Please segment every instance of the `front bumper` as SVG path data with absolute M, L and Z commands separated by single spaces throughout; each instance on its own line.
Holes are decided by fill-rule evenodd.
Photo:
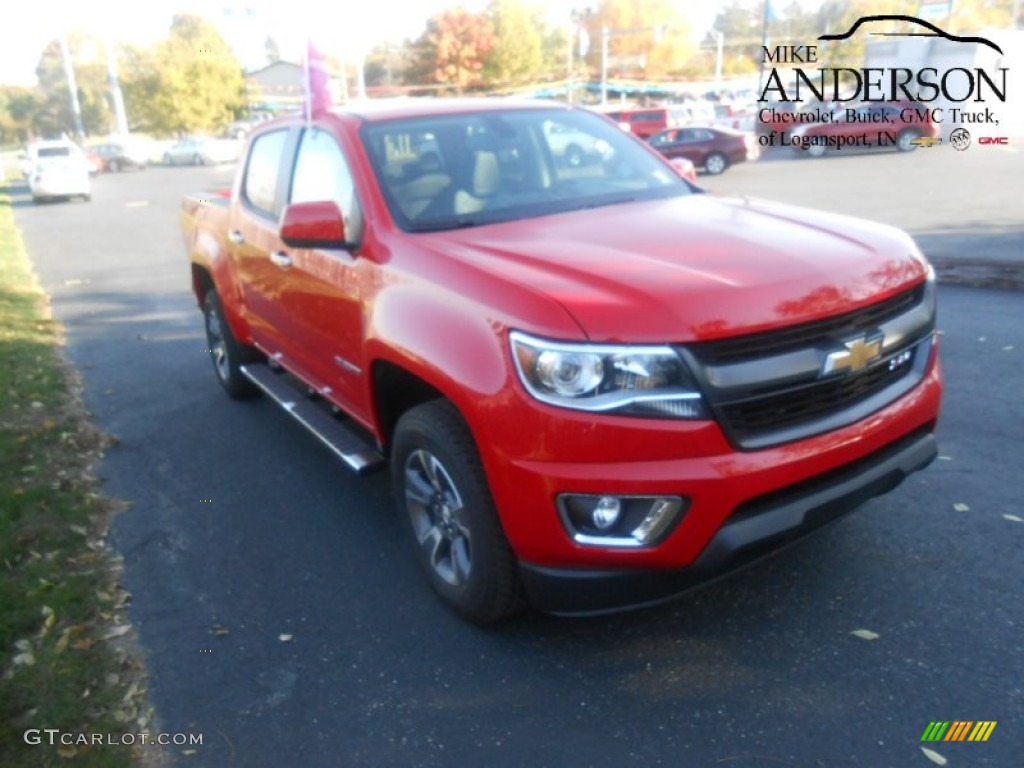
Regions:
M 690 566 L 673 570 L 560 568 L 520 563 L 522 579 L 532 604 L 541 611 L 566 615 L 590 615 L 657 603 L 758 561 L 858 507 L 872 497 L 888 492 L 901 483 L 908 475 L 927 466 L 938 455 L 935 438 L 929 429 L 921 429 L 858 461 L 834 471 L 745 502 L 737 508 Z

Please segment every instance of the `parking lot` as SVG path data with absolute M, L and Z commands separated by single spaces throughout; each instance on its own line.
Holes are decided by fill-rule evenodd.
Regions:
M 133 504 L 115 523 L 112 539 L 125 558 L 133 615 L 149 663 L 151 696 L 163 731 L 205 734 L 196 754 L 173 754 L 176 764 L 195 766 L 726 766 L 730 768 L 933 765 L 920 748 L 926 745 L 958 767 L 1017 765 L 1024 740 L 1022 545 L 1019 456 L 1024 420 L 1019 388 L 1024 368 L 1024 293 L 945 285 L 940 290 L 941 345 L 947 382 L 938 461 L 892 493 L 764 564 L 657 608 L 599 619 L 563 620 L 532 614 L 485 632 L 460 622 L 433 597 L 405 546 L 385 474 L 357 479 L 267 401 L 228 402 L 213 378 L 176 216 L 181 194 L 231 182 L 230 166 L 210 168 L 162 168 L 96 179 L 92 201 L 32 206 L 24 192 L 15 196 L 16 220 L 67 335 L 67 355 L 84 374 L 86 402 L 102 428 L 120 438 L 102 466 L 107 492 Z M 914 152 L 843 154 L 812 161 L 777 153 L 699 181 L 714 192 L 779 199 L 904 226 L 934 259 L 996 259 L 1024 253 L 1024 221 L 1019 200 L 1023 155 L 1002 149 L 961 152 L 942 147 Z M 921 744 L 925 727 L 933 720 L 998 721 L 987 743 Z

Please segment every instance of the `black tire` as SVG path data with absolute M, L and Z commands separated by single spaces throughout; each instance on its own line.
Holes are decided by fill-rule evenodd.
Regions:
M 205 161 L 202 155 L 195 153 L 192 158 L 192 164 L 196 166 L 200 166 L 205 165 Z
M 712 152 L 704 159 L 704 167 L 707 173 L 711 175 L 718 175 L 722 173 L 728 168 L 729 164 L 727 157 L 723 154 L 719 152 Z
M 897 139 L 897 147 L 902 152 L 910 152 L 917 149 L 917 145 L 913 143 L 913 140 L 919 137 L 920 133 L 914 129 L 905 129 L 898 134 Z
M 170 166 L 175 164 L 172 157 L 168 152 L 163 155 L 163 161 L 164 165 Z
M 117 173 L 121 171 L 121 167 L 119 161 L 115 159 L 111 159 L 108 163 L 107 170 L 113 173 Z
M 204 322 L 211 359 L 218 380 L 228 395 L 234 399 L 244 399 L 252 397 L 258 393 L 257 387 L 241 373 L 240 367 L 247 363 L 257 362 L 261 357 L 256 350 L 240 343 L 236 340 L 227 321 L 218 295 L 212 289 L 207 292 L 203 306 Z
M 449 401 L 437 400 L 412 408 L 401 417 L 396 428 L 391 459 L 392 476 L 400 514 L 406 519 L 419 562 L 431 585 L 444 602 L 465 619 L 479 625 L 489 625 L 519 612 L 525 604 L 516 560 L 503 533 L 471 432 L 456 408 Z

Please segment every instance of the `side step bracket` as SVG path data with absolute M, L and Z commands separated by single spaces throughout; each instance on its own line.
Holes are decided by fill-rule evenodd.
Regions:
M 387 461 L 373 445 L 344 423 L 337 420 L 318 405 L 306 397 L 286 380 L 283 374 L 276 373 L 266 365 L 257 363 L 239 367 L 241 372 L 261 390 L 314 435 L 350 468 L 360 474 L 367 474 L 384 466 Z

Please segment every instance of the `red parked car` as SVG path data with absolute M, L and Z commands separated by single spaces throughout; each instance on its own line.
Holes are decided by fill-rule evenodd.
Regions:
M 897 102 L 884 104 L 857 104 L 833 109 L 831 120 L 801 125 L 791 130 L 784 142 L 797 150 L 805 151 L 813 157 L 820 157 L 832 149 L 883 147 L 894 147 L 903 152 L 913 151 L 918 145 L 914 140 L 920 138 L 935 138 L 939 136 L 939 127 L 931 119 L 931 109 L 913 102 Z
M 663 131 L 650 139 L 650 144 L 667 158 L 683 157 L 689 160 L 697 167 L 703 167 L 708 174 L 716 175 L 725 171 L 730 165 L 749 160 L 756 160 L 759 155 L 759 148 L 755 134 L 725 129 L 716 129 L 704 127 L 689 127 Z

